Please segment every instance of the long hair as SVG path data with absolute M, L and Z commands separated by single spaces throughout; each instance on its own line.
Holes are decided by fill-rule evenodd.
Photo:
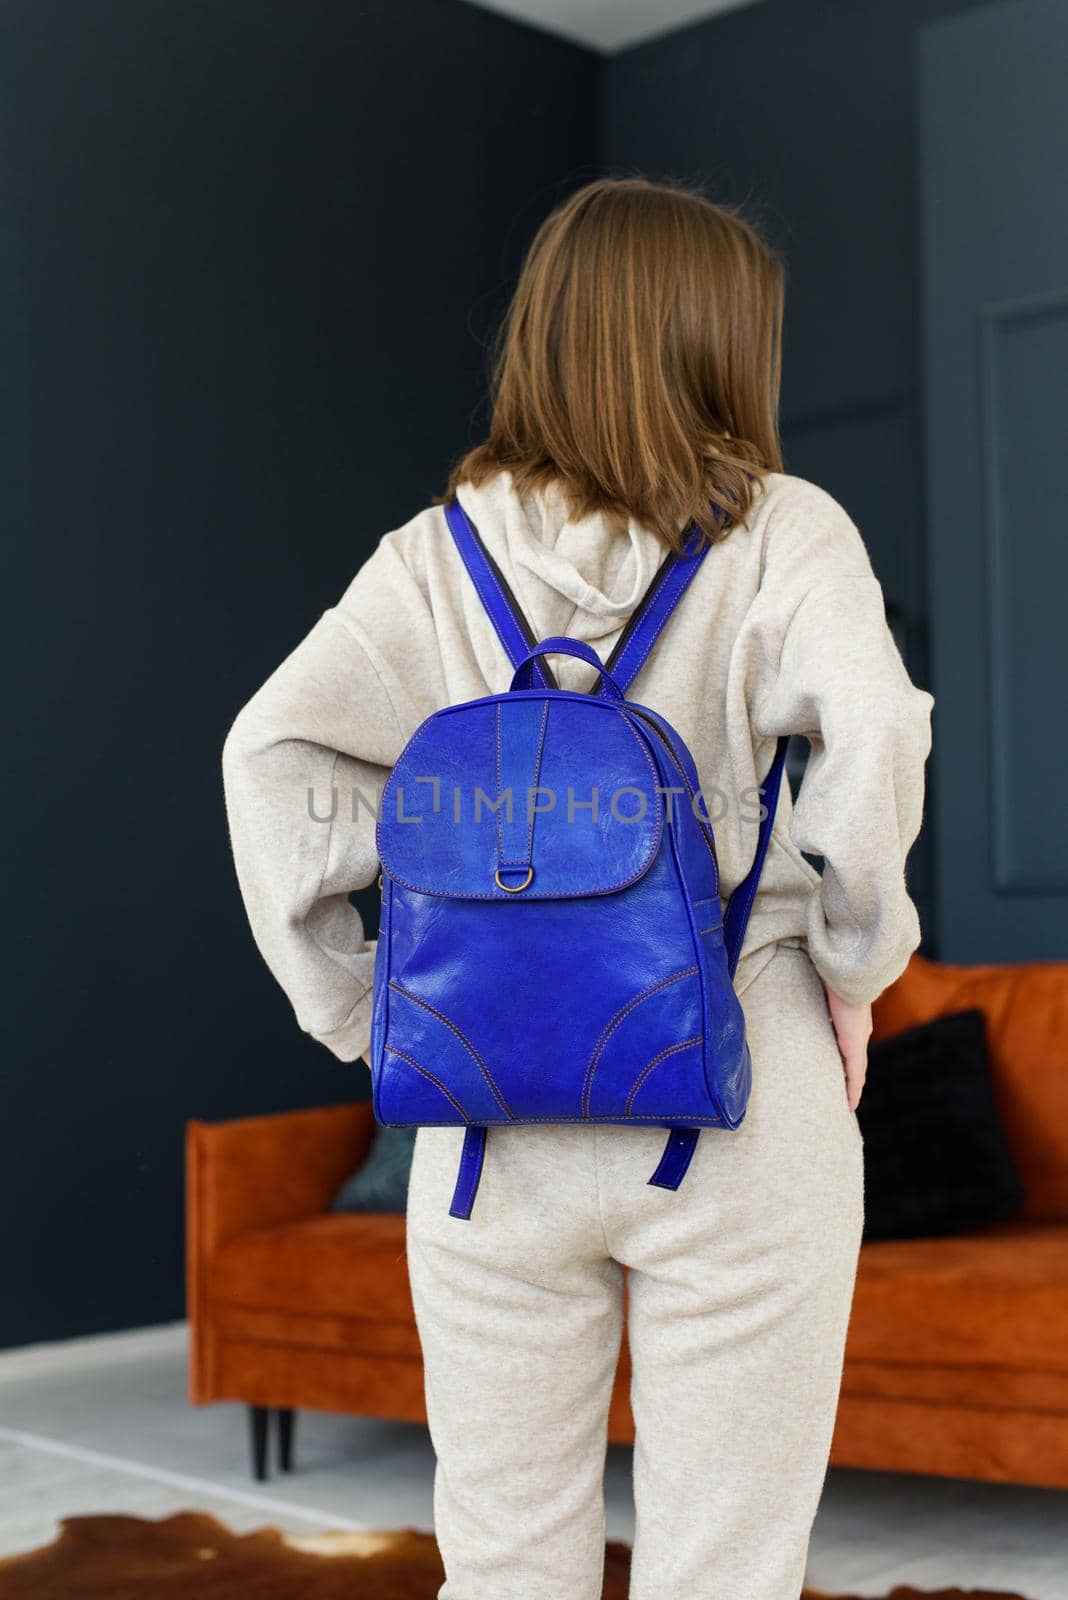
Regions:
M 745 520 L 762 472 L 783 470 L 778 427 L 784 271 L 781 258 L 736 208 L 720 206 L 689 187 L 630 178 L 598 180 L 572 194 L 542 223 L 528 251 L 510 307 L 498 332 L 492 372 L 490 434 L 455 465 L 442 500 L 450 502 L 465 479 L 477 485 L 502 469 L 510 472 L 518 493 L 558 485 L 574 518 L 599 511 L 625 522 L 631 516 L 676 549 L 691 522 L 711 541 Z

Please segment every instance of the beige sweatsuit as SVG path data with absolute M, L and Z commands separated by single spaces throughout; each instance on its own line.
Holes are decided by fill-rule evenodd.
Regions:
M 601 1589 L 605 1420 L 622 1319 L 621 1264 L 625 1266 L 634 1412 L 636 1524 L 631 1600 L 796 1600 L 828 1453 L 862 1221 L 862 1149 L 827 1011 L 823 982 L 851 1001 L 870 1000 L 901 972 L 920 935 L 903 868 L 920 823 L 932 697 L 911 685 L 885 622 L 882 596 L 857 528 L 837 502 L 813 483 L 769 473 L 745 523 L 712 551 L 629 692 L 664 715 L 692 750 L 715 827 L 724 896 L 747 872 L 757 835 L 753 795 L 782 732 L 806 736 L 812 750 L 796 805 L 785 790 L 737 977 L 754 1064 L 749 1112 L 737 1131 L 707 1130 L 678 1193 L 648 1186 L 664 1133 L 650 1128 L 501 1127 L 491 1131 L 479 1201 L 469 1222 L 447 1214 L 463 1129 L 419 1130 L 407 1213 L 409 1270 L 426 1371 L 428 1416 L 438 1458 L 434 1515 L 447 1573 L 441 1600 L 598 1600 Z M 373 805 L 408 736 L 435 708 L 507 689 L 512 670 L 448 535 L 440 506 L 386 535 L 344 592 L 239 714 L 225 744 L 223 772 L 235 863 L 254 937 L 305 1029 L 347 1062 L 368 1048 L 374 950 L 347 895 L 377 876 Z M 632 521 L 626 532 L 597 515 L 570 522 L 558 492 L 521 498 L 503 473 L 459 497 L 540 637 L 563 633 L 589 642 L 604 660 L 665 553 L 656 536 Z M 553 659 L 562 687 L 586 687 L 594 675 L 580 661 Z M 820 876 L 801 851 L 824 858 Z

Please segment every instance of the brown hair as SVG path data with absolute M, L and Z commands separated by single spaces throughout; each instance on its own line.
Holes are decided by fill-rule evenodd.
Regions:
M 477 484 L 506 468 L 520 494 L 559 484 L 574 518 L 600 511 L 625 522 L 631 516 L 675 548 L 692 521 L 712 540 L 746 518 L 760 473 L 783 470 L 778 425 L 784 272 L 780 257 L 736 208 L 717 205 L 692 188 L 629 178 L 594 181 L 571 196 L 542 223 L 530 247 L 495 347 L 489 437 L 457 462 L 442 500 L 451 501 L 464 480 Z M 725 513 L 721 528 L 714 519 L 713 505 Z

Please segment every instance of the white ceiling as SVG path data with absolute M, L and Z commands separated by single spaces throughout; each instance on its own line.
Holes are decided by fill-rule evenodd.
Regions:
M 750 4 L 756 0 L 471 0 L 475 4 L 604 52 L 612 52 L 692 22 Z

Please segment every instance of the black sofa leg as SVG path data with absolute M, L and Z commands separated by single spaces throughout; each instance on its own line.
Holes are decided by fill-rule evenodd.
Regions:
M 269 1411 L 267 1407 L 251 1406 L 247 1409 L 249 1414 L 250 1438 L 253 1475 L 256 1481 L 265 1481 L 268 1475 L 267 1466 L 268 1433 Z
M 293 1471 L 293 1443 L 295 1420 L 295 1413 L 293 1409 L 281 1409 L 277 1411 L 279 1467 L 284 1474 Z
M 268 1478 L 268 1457 L 269 1451 L 271 1408 L 258 1406 L 248 1406 L 252 1470 L 255 1480 L 261 1482 Z M 278 1442 L 278 1459 L 281 1472 L 286 1473 L 293 1471 L 293 1447 L 296 1415 L 294 1409 L 280 1409 L 276 1410 Z

